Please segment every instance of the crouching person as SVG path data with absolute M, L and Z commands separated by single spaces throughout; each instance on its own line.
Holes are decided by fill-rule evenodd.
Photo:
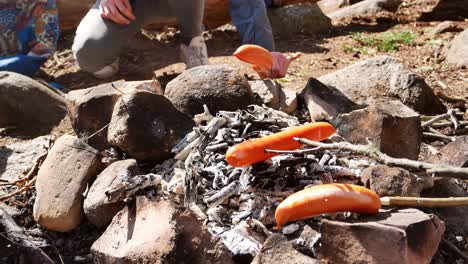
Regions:
M 78 27 L 72 49 L 78 65 L 82 70 L 93 73 L 96 78 L 107 78 L 116 74 L 119 70 L 119 57 L 127 41 L 142 27 L 153 22 L 158 18 L 162 17 L 175 16 L 179 22 L 182 37 L 180 46 L 181 58 L 188 68 L 208 64 L 208 57 L 205 43 L 202 34 L 202 23 L 204 7 L 204 0 L 98 0 L 83 19 Z

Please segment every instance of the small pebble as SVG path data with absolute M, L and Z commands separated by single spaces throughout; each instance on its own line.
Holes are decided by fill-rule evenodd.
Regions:
M 288 235 L 292 234 L 297 231 L 298 231 L 300 227 L 299 224 L 293 223 L 295 224 L 291 224 L 286 226 L 282 228 L 282 232 L 284 235 Z

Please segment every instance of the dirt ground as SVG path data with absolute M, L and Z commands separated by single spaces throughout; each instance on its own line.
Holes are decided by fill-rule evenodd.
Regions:
M 429 31 L 440 22 L 418 22 L 417 19 L 423 11 L 429 10 L 434 1 L 408 0 L 402 6 L 395 17 L 382 17 L 374 21 L 363 18 L 336 25 L 330 32 L 320 35 L 298 35 L 293 38 L 276 38 L 277 51 L 288 53 L 302 52 L 303 56 L 292 64 L 286 77 L 279 80 L 285 88 L 301 90 L 310 77 L 318 77 L 364 59 L 378 55 L 387 54 L 398 58 L 415 71 L 426 78 L 426 82 L 436 91 L 449 97 L 468 98 L 468 70 L 447 65 L 444 59 L 444 49 L 456 33 L 444 33 L 434 39 L 429 36 Z M 121 73 L 112 79 L 102 80 L 95 79 L 91 74 L 79 71 L 70 50 L 75 32 L 66 32 L 61 36 L 57 52 L 43 67 L 38 77 L 45 80 L 60 83 L 66 87 L 64 92 L 85 88 L 120 79 L 137 80 L 158 79 L 163 86 L 183 71 L 185 67 L 179 60 L 178 35 L 174 28 L 159 32 L 149 32 L 139 33 L 131 39 L 121 58 Z M 258 78 L 254 71 L 231 55 L 240 44 L 239 36 L 232 26 L 225 26 L 205 33 L 211 64 L 227 64 L 237 69 L 252 79 Z M 81 256 L 89 254 L 90 247 L 100 231 L 95 229 L 88 224 L 84 224 L 80 229 L 68 234 L 60 234 L 50 233 L 50 240 L 55 242 L 57 253 L 51 252 L 55 256 L 61 255 L 65 259 L 65 263 L 79 262 L 72 259 L 77 255 Z M 387 32 L 412 32 L 415 36 L 414 43 L 400 45 L 397 51 L 381 52 L 371 48 L 363 52 L 362 47 L 352 34 L 359 31 L 365 36 L 376 38 Z M 20 132 L 4 134 L 0 130 L 0 147 L 25 139 Z M 449 249 L 441 247 L 433 263 L 455 263 L 455 258 Z M 69 120 L 65 119 L 51 133 L 58 136 L 65 133 L 73 134 Z M 25 217 L 23 226 L 33 227 L 33 220 Z M 460 21 L 455 23 L 462 28 L 468 28 L 468 21 Z M 25 206 L 25 215 L 33 209 Z M 73 246 L 73 240 L 81 240 Z M 467 245 L 457 244 L 461 248 Z

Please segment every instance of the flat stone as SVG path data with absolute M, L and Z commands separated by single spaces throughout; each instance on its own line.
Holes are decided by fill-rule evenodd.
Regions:
M 93 245 L 91 249 L 93 257 L 95 263 L 184 263 L 205 264 L 218 263 L 234 263 L 229 252 L 219 240 L 215 239 L 191 212 L 179 210 L 173 203 L 166 201 L 151 201 L 145 197 L 139 196 L 133 204 L 126 207 L 116 215 L 104 233 Z
M 271 80 L 254 80 L 249 82 L 252 91 L 257 98 L 257 102 L 256 103 L 260 105 L 264 104 L 269 107 L 278 110 L 280 105 L 280 93 L 283 87 L 278 82 Z
M 439 163 L 460 167 L 468 167 L 468 136 L 459 136 L 455 141 L 448 144 L 441 149 L 439 153 L 433 156 L 429 160 L 430 162 Z
M 310 78 L 306 86 L 299 95 L 302 102 L 307 106 L 312 120 L 316 121 L 323 120 L 329 120 L 339 114 L 347 113 L 363 107 L 357 104 L 337 89 L 333 87 L 325 85 L 315 78 Z
M 443 33 L 448 32 L 459 32 L 464 30 L 452 21 L 445 21 L 440 23 L 435 27 L 434 27 L 430 33 L 431 36 L 434 37 Z
M 426 214 L 416 209 L 402 209 L 385 211 L 381 210 L 380 214 L 373 216 L 361 216 L 358 220 L 347 222 L 323 220 L 321 228 L 322 238 L 321 243 L 322 247 L 318 248 L 319 259 L 333 263 L 355 263 L 382 264 L 399 263 L 403 264 L 424 263 L 430 263 L 432 258 L 437 250 L 445 229 L 444 223 L 436 216 Z
M 419 197 L 422 191 L 425 189 L 433 187 L 434 183 L 432 177 L 419 177 L 402 168 L 395 167 L 391 167 L 384 165 L 375 165 L 377 166 L 372 166 L 364 170 L 362 174 L 361 179 L 365 186 L 377 193 L 380 197 L 389 196 Z
M 106 127 L 110 122 L 115 103 L 122 94 L 137 90 L 147 91 L 157 93 L 161 93 L 160 84 L 156 81 L 140 81 L 132 82 L 116 81 L 118 82 L 108 83 L 85 89 L 71 91 L 66 95 L 68 114 L 71 120 L 73 129 L 78 136 L 83 139 L 87 138 L 91 135 L 95 135 L 86 142 L 97 150 L 103 150 L 109 147 L 107 140 L 107 136 L 108 128 Z M 96 134 L 95 133 L 101 130 L 102 131 Z
M 194 128 L 195 124 L 192 118 L 176 109 L 174 106 L 166 97 L 152 93 L 143 91 L 134 91 L 126 94 L 120 97 L 115 105 L 108 133 L 108 142 L 112 145 L 117 147 L 128 154 L 135 159 L 148 161 L 161 162 L 171 157 L 171 149 Z
M 231 111 L 235 111 L 239 109 L 245 109 L 255 101 L 253 93 L 246 79 L 232 68 L 226 65 L 207 65 L 203 66 L 195 67 L 185 71 L 166 85 L 165 96 L 182 112 L 193 116 L 197 114 L 203 113 L 203 105 L 206 104 L 211 112 L 213 114 L 221 110 Z
M 57 91 L 44 85 L 33 79 L 23 75 L 11 72 L 0 72 L 0 127 L 12 126 L 24 129 L 29 133 L 30 132 L 35 135 L 47 134 L 55 126 L 59 124 L 66 114 L 66 105 L 64 97 Z
M 288 241 L 284 236 L 277 234 L 272 234 L 265 242 L 262 247 L 260 251 L 254 259 L 252 264 L 283 264 L 287 263 L 304 264 L 318 264 L 319 261 L 303 254 L 292 247 L 292 242 Z
M 347 7 L 345 7 L 333 13 L 329 14 L 329 17 L 334 20 L 340 20 L 346 18 L 358 17 L 363 16 L 374 16 L 379 13 L 384 12 L 393 12 L 397 11 L 398 7 L 403 2 L 400 0 L 366 0 L 357 3 Z
M 280 103 L 279 110 L 284 112 L 288 114 L 292 114 L 297 110 L 298 106 L 298 95 L 296 91 L 289 89 L 285 88 L 280 91 Z
M 406 66 L 393 57 L 382 55 L 355 63 L 342 69 L 320 77 L 317 79 L 321 82 L 332 88 L 336 88 L 351 100 L 360 105 L 373 105 L 377 102 L 386 98 L 397 99 L 414 110 L 422 114 L 430 115 L 442 113 L 446 113 L 446 108 L 432 90 L 426 83 L 424 79 L 413 72 Z
M 300 4 L 294 4 L 281 7 L 268 9 L 268 15 L 274 34 L 280 36 L 292 36 L 299 33 L 314 34 L 326 32 L 330 30 L 332 26 L 330 18 L 325 15 L 316 3 L 304 3 Z
M 35 159 L 41 154 L 45 151 L 44 146 L 47 142 L 49 137 L 47 136 L 43 136 L 30 140 L 29 140 L 12 144 L 0 149 L 0 178 L 5 180 L 14 181 L 18 179 L 22 176 L 24 172 L 31 168 Z
M 133 159 L 114 162 L 110 165 L 98 175 L 96 179 L 91 186 L 83 204 L 84 212 L 88 220 L 97 227 L 103 227 L 111 222 L 112 218 L 125 206 L 124 202 L 109 203 L 105 194 L 106 190 L 112 186 L 115 186 L 122 183 L 127 179 L 139 174 L 140 173 L 137 162 Z
M 342 114 L 335 118 L 332 122 L 340 135 L 350 142 L 356 144 L 367 144 L 367 139 L 371 140 L 373 144 L 383 152 L 393 157 L 400 158 L 405 158 L 417 160 L 419 155 L 422 138 L 422 130 L 420 120 L 420 116 L 415 112 L 398 101 L 381 102 L 366 108 L 353 111 L 347 114 Z
M 446 59 L 448 63 L 453 65 L 458 66 L 468 67 L 468 45 L 465 43 L 468 43 L 468 29 L 465 29 L 465 30 L 457 35 L 450 43 Z
M 44 161 L 39 170 L 37 177 L 36 186 L 37 194 L 33 210 L 33 215 L 36 222 L 43 227 L 49 230 L 63 232 L 67 232 L 72 230 L 79 226 L 83 215 L 82 211 L 83 197 L 82 195 L 88 184 L 103 168 L 98 151 L 89 146 L 84 142 L 73 136 L 65 135 L 58 139 L 50 150 L 47 157 Z

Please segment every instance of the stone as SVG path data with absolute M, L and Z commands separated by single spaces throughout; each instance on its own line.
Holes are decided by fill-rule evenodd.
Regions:
M 203 105 L 206 104 L 211 112 L 213 114 L 221 110 L 231 111 L 235 111 L 239 109 L 245 109 L 254 102 L 254 96 L 249 84 L 245 78 L 232 68 L 226 65 L 207 65 L 203 66 L 195 67 L 185 71 L 166 85 L 165 96 L 182 112 L 193 116 L 204 112 Z
M 187 133 L 191 132 L 195 124 L 192 118 L 176 109 L 172 103 L 164 96 L 144 91 L 134 91 L 121 96 L 116 102 L 109 127 L 108 136 L 108 142 L 112 145 L 119 148 L 135 159 L 148 161 L 161 162 L 171 157 L 171 150 Z
M 298 106 L 298 95 L 296 91 L 289 89 L 285 88 L 280 91 L 280 103 L 279 110 L 291 115 L 292 114 L 297 110 Z
M 436 208 L 433 210 L 442 218 L 446 225 L 448 230 L 453 233 L 466 237 L 468 236 L 468 206 L 457 206 L 459 207 Z M 459 185 L 456 180 L 447 178 L 438 178 L 440 177 L 434 179 L 434 187 L 430 189 L 424 191 L 422 194 L 423 197 L 433 198 L 450 197 L 468 197 L 468 193 Z
M 248 82 L 252 91 L 256 97 L 256 103 L 260 105 L 264 104 L 268 107 L 278 110 L 280 105 L 280 95 L 282 88 L 281 84 L 275 81 L 271 80 L 253 80 Z
M 213 237 L 203 225 L 191 212 L 178 209 L 174 204 L 168 201 L 151 201 L 143 196 L 138 196 L 131 205 L 126 207 L 116 215 L 102 236 L 93 244 L 91 251 L 95 263 L 192 263 L 196 264 L 233 263 L 230 254 L 220 241 Z
M 384 12 L 392 12 L 392 13 L 397 11 L 399 6 L 402 2 L 402 0 L 365 0 L 344 8 L 343 8 L 328 15 L 332 20 L 340 20 L 345 18 L 349 18 L 365 16 L 374 16 L 379 13 Z
M 23 128 L 35 135 L 46 134 L 64 118 L 66 114 L 66 105 L 65 100 L 59 92 L 40 83 L 26 76 L 11 72 L 0 72 L 0 127 L 13 126 L 19 128 Z
M 419 197 L 422 191 L 425 189 L 433 187 L 434 183 L 432 177 L 419 177 L 402 168 L 395 167 L 391 167 L 384 165 L 376 165 L 365 169 L 362 173 L 361 180 L 366 187 L 377 193 L 380 197 L 389 196 Z
M 301 100 L 306 106 L 309 111 L 312 120 L 316 121 L 323 120 L 329 120 L 339 114 L 347 113 L 363 107 L 358 105 L 337 89 L 333 87 L 325 85 L 315 78 L 310 78 L 306 86 L 302 91 L 299 96 Z
M 91 250 L 95 264 L 96 263 L 175 263 L 177 237 L 179 232 L 176 224 L 175 215 L 177 210 L 169 201 L 151 201 L 146 198 L 139 196 L 130 208 L 126 207 L 115 216 L 106 230 L 102 235 L 92 246 Z
M 283 236 L 279 234 L 273 234 L 267 238 L 260 251 L 254 259 L 252 264 L 283 264 L 287 263 L 304 264 L 318 264 L 319 261 L 303 254 L 293 248 L 292 243 Z
M 378 148 L 384 153 L 396 158 L 405 158 L 417 160 L 419 155 L 422 138 L 422 131 L 420 117 L 418 114 L 398 101 L 389 101 L 370 106 L 363 109 L 355 110 L 347 114 L 343 114 L 336 117 L 332 121 L 338 133 L 348 141 L 355 144 L 367 144 L 368 139 Z
M 358 2 L 360 1 L 358 0 L 322 0 L 317 2 L 317 4 L 322 11 L 323 12 L 327 15 L 332 13 L 342 8 L 349 6 Z
M 25 171 L 29 170 L 33 164 L 35 159 L 39 156 L 45 151 L 44 146 L 47 142 L 49 137 L 47 136 L 42 136 L 34 139 L 20 142 L 14 143 L 3 148 L 0 148 L 0 179 L 11 181 L 17 180 L 23 175 Z
M 37 195 L 34 205 L 33 212 L 34 220 L 43 227 L 49 230 L 63 232 L 67 232 L 72 230 L 79 226 L 83 215 L 82 211 L 83 197 L 82 195 L 91 179 L 95 177 L 103 168 L 98 151 L 77 138 L 69 135 L 64 135 L 57 140 L 54 145 L 49 151 L 47 158 L 45 159 L 38 172 L 36 184 Z
M 437 216 L 426 214 L 416 209 L 401 209 L 395 210 L 381 211 L 378 215 L 372 216 L 361 216 L 359 219 L 346 222 L 327 220 L 323 220 L 321 228 L 322 238 L 321 243 L 322 247 L 317 248 L 319 259 L 333 263 L 341 263 L 345 264 L 350 263 L 386 264 L 395 263 L 405 264 L 416 263 L 430 263 L 432 258 L 436 252 L 445 230 L 444 224 Z
M 468 136 L 459 136 L 455 141 L 448 144 L 441 149 L 439 153 L 429 158 L 429 162 L 439 163 L 460 167 L 468 167 Z
M 464 21 L 467 17 L 468 11 L 468 7 L 465 0 L 436 0 L 434 4 L 432 9 L 426 12 L 422 13 L 418 20 L 425 21 L 438 21 L 451 20 Z
M 317 79 L 326 85 L 337 89 L 356 103 L 360 105 L 372 105 L 384 98 L 390 98 L 399 100 L 409 107 L 422 114 L 431 115 L 438 114 L 446 112 L 446 108 L 432 90 L 426 83 L 424 79 L 413 72 L 406 66 L 393 57 L 383 55 L 355 63 L 342 69 L 320 77 Z
M 435 27 L 434 27 L 430 33 L 430 34 L 432 37 L 436 37 L 436 36 L 446 32 L 459 32 L 463 30 L 462 28 L 461 28 L 456 24 L 452 21 L 445 21 L 440 23 Z
M 268 9 L 268 15 L 272 28 L 274 34 L 280 36 L 288 37 L 297 34 L 314 34 L 328 32 L 332 27 L 330 18 L 325 15 L 316 3 L 304 3 L 302 4 L 289 5 L 277 8 L 272 8 Z
M 115 104 L 122 92 L 127 93 L 132 91 L 139 90 L 160 93 L 161 89 L 159 82 L 155 81 L 142 81 L 132 82 L 116 81 L 118 82 L 108 83 L 85 89 L 71 91 L 66 95 L 68 113 L 74 130 L 78 137 L 84 139 L 94 134 L 96 134 L 86 142 L 100 151 L 109 147 L 107 140 L 107 135 L 108 129 L 106 126 L 110 122 Z
M 453 65 L 458 66 L 468 67 L 468 45 L 465 43 L 468 43 L 468 29 L 465 29 L 464 31 L 460 33 L 450 42 L 448 50 L 446 59 L 448 63 Z
M 261 243 L 251 235 L 243 222 L 242 223 L 231 229 L 221 234 L 221 240 L 224 244 L 232 253 L 234 258 L 241 260 L 250 261 L 258 253 L 261 248 Z
M 96 179 L 91 186 L 85 199 L 83 206 L 84 212 L 88 220 L 97 227 L 103 227 L 110 223 L 115 214 L 125 207 L 125 203 L 123 202 L 109 203 L 105 193 L 108 188 L 121 184 L 127 179 L 139 174 L 140 173 L 137 162 L 133 159 L 123 160 L 115 162 L 110 165 L 98 175 Z

